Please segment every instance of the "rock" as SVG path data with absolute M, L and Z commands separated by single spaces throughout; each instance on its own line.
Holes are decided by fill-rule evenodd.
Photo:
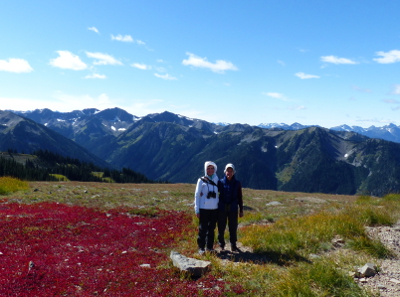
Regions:
M 327 203 L 327 201 L 323 199 L 314 197 L 298 197 L 293 199 L 301 202 L 321 203 Z
M 336 248 L 340 248 L 344 246 L 345 244 L 345 243 L 344 239 L 339 236 L 335 236 L 332 240 L 332 245 Z
M 172 260 L 174 266 L 178 268 L 182 271 L 188 272 L 190 274 L 194 277 L 199 277 L 203 275 L 209 270 L 212 262 L 208 261 L 198 260 L 193 258 L 189 258 L 180 254 L 180 253 L 173 251 L 171 251 L 170 257 Z
M 376 267 L 375 265 L 371 263 L 368 263 L 359 269 L 360 274 L 365 277 L 371 277 L 375 275 L 376 275 L 377 271 L 376 272 Z
M 316 254 L 311 254 L 309 255 L 310 259 L 316 259 L 320 258 L 320 256 Z
M 281 205 L 283 204 L 277 201 L 273 201 L 268 203 L 267 202 L 266 206 L 276 206 Z
M 396 279 L 392 278 L 391 277 L 390 282 L 392 282 L 398 284 L 400 284 L 400 281 Z
M 141 264 L 140 267 L 150 268 L 152 266 L 149 264 Z

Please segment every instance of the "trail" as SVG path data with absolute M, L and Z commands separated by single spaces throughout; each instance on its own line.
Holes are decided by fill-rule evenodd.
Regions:
M 359 281 L 360 285 L 371 288 L 374 291 L 379 292 L 381 297 L 396 297 L 400 296 L 400 221 L 398 221 L 394 226 L 388 227 L 368 227 L 368 231 L 371 237 L 379 239 L 383 244 L 394 252 L 396 256 L 394 259 L 388 259 L 382 260 L 375 264 L 380 268 L 380 272 L 373 277 L 364 279 L 363 281 Z

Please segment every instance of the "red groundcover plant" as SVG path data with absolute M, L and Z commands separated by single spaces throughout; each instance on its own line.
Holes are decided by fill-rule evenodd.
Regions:
M 107 212 L 84 207 L 53 203 L 45 203 L 26 205 L 14 203 L 10 204 L 3 202 L 0 206 L 0 296 L 173 296 L 196 296 L 199 292 L 199 281 L 181 278 L 175 269 L 156 267 L 169 259 L 165 248 L 174 246 L 190 223 L 190 216 L 182 212 L 159 211 L 156 215 L 134 215 L 128 210 L 114 209 Z M 226 292 L 227 285 L 210 274 L 201 279 L 201 296 L 223 296 Z

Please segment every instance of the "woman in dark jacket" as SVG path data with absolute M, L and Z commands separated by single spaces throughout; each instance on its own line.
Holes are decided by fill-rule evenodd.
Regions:
M 238 215 L 243 218 L 243 206 L 242 187 L 240 181 L 236 180 L 235 175 L 236 172 L 233 164 L 230 163 L 226 165 L 224 173 L 224 178 L 220 179 L 218 185 L 219 194 L 218 213 L 218 239 L 221 250 L 224 250 L 225 246 L 225 242 L 224 235 L 227 223 L 229 231 L 231 247 L 231 251 L 239 251 L 236 245 L 237 239 Z

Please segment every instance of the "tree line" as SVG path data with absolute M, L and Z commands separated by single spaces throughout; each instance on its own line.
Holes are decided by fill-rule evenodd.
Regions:
M 91 163 L 81 161 L 78 159 L 67 157 L 45 150 L 38 150 L 33 152 L 31 156 L 25 155 L 25 162 L 21 161 L 22 154 L 19 154 L 14 150 L 9 149 L 7 153 L 0 154 L 0 176 L 9 176 L 28 181 L 58 181 L 54 175 L 62 175 L 72 181 L 93 182 L 99 182 L 134 183 L 149 183 L 154 182 L 143 175 L 128 168 L 123 168 L 120 170 L 105 168 L 101 168 Z

